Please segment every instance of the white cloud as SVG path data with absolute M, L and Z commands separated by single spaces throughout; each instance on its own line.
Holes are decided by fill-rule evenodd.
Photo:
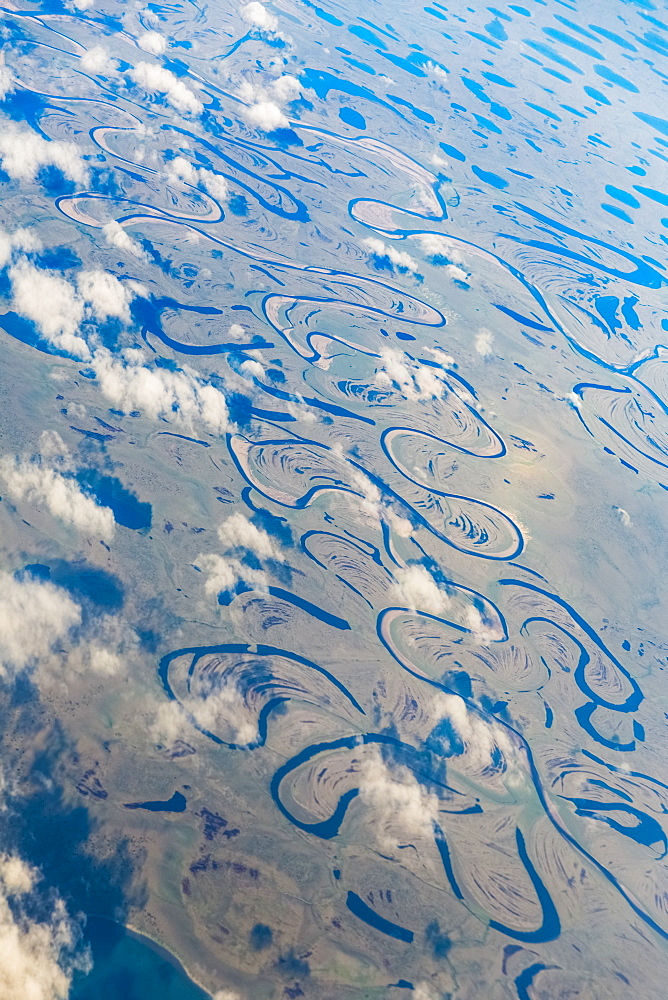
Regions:
M 367 247 L 371 255 L 375 255 L 379 257 L 388 257 L 392 264 L 399 268 L 404 268 L 413 273 L 419 271 L 419 263 L 405 251 L 400 251 L 393 247 L 376 238 L 368 238 L 362 241 L 363 245 Z
M 81 607 L 63 588 L 24 572 L 16 577 L 0 570 L 0 679 L 11 681 L 22 671 L 29 670 L 43 700 L 47 702 L 57 693 L 80 688 L 82 680 L 96 676 L 105 681 L 130 674 L 141 667 L 141 647 L 136 633 L 121 617 L 97 614 L 89 620 L 83 619 Z M 0 773 L 0 810 L 4 781 Z
M 470 631 L 477 642 L 482 645 L 487 645 L 492 642 L 500 641 L 503 637 L 503 629 L 498 622 L 494 624 L 485 623 L 480 613 L 474 605 L 467 605 L 462 624 Z
M 228 337 L 233 341 L 239 341 L 248 338 L 248 333 L 242 325 L 235 323 L 228 328 Z
M 424 565 L 414 564 L 401 569 L 397 569 L 394 574 L 396 582 L 391 589 L 392 598 L 398 602 L 399 606 L 406 607 L 414 611 L 422 611 L 439 617 L 443 615 L 450 606 L 450 600 L 446 592 L 439 588 L 433 577 Z
M 294 402 L 292 399 L 287 401 L 285 407 L 288 413 L 296 420 L 302 421 L 306 423 L 314 423 L 318 422 L 318 416 L 304 401 L 300 394 L 295 393 L 297 398 Z
M 433 153 L 430 159 L 431 164 L 439 170 L 446 170 L 450 168 L 450 164 L 448 160 L 439 153 Z
M 465 271 L 462 267 L 454 264 L 449 264 L 445 266 L 444 270 L 453 281 L 468 282 L 471 276 L 470 272 Z
M 39 250 L 42 246 L 41 242 L 34 232 L 31 230 L 21 228 L 11 234 L 0 228 L 0 268 L 4 268 L 16 255 L 22 252 L 30 252 Z
M 184 181 L 192 185 L 196 185 L 198 181 L 198 175 L 194 166 L 187 160 L 184 157 L 178 156 L 169 162 L 168 167 L 168 174 L 171 181 Z
M 380 847 L 390 849 L 396 846 L 397 840 L 410 836 L 432 836 L 433 822 L 438 818 L 439 800 L 435 794 L 426 791 L 407 767 L 388 768 L 380 756 L 380 752 L 365 758 L 360 769 L 359 798 L 373 813 L 373 828 Z
M 65 1000 L 69 995 L 73 969 L 78 968 L 88 971 L 91 962 L 85 955 L 76 960 L 74 955 L 79 936 L 79 929 L 69 917 L 62 899 L 56 899 L 47 918 L 41 922 L 34 920 L 25 904 L 40 877 L 37 871 L 15 856 L 4 854 L 0 856 L 0 995 L 3 1000 Z
M 493 334 L 489 329 L 481 328 L 475 337 L 474 346 L 477 353 L 482 356 L 488 356 L 493 353 Z
M 258 738 L 257 720 L 251 713 L 245 703 L 242 695 L 233 683 L 196 695 L 189 695 L 179 702 L 172 701 L 162 704 L 158 709 L 149 729 L 149 737 L 154 744 L 169 745 L 180 739 L 188 741 L 192 736 L 192 724 L 210 732 L 227 742 L 243 745 L 254 743 Z
M 374 381 L 377 386 L 393 387 L 408 399 L 419 400 L 438 399 L 447 395 L 448 386 L 443 372 L 412 360 L 402 351 L 391 348 L 382 351 L 380 356 L 382 364 L 375 372 Z
M 286 74 L 271 82 L 268 88 L 260 84 L 245 80 L 238 89 L 239 98 L 249 106 L 242 112 L 249 122 L 268 132 L 280 128 L 289 127 L 289 121 L 282 109 L 284 105 L 295 99 L 299 94 L 301 89 L 300 84 L 296 77 Z
M 142 87 L 149 93 L 163 95 L 166 99 L 177 111 L 191 113 L 199 116 L 203 110 L 203 105 L 188 86 L 180 80 L 175 74 L 163 67 L 155 64 L 150 64 L 142 61 L 129 71 L 129 76 L 135 84 Z
M 102 231 L 107 244 L 114 247 L 119 250 L 128 253 L 138 259 L 148 260 L 148 259 L 138 242 L 132 238 L 121 224 L 114 220 L 104 225 Z
M 447 70 L 443 67 L 430 61 L 426 64 L 427 72 L 441 83 L 447 83 L 449 75 Z
M 265 132 L 270 132 L 280 128 L 285 128 L 289 126 L 289 121 L 278 106 L 278 105 L 270 101 L 259 101 L 248 108 L 244 115 L 250 123 L 257 126 Z
M 268 586 L 268 579 L 266 573 L 261 570 L 257 570 L 243 564 L 239 559 L 231 557 L 223 557 L 215 553 L 201 554 L 197 555 L 197 566 L 206 576 L 205 591 L 207 595 L 216 597 L 220 592 L 232 592 L 240 580 L 257 590 L 266 591 Z
M 10 672 L 20 671 L 50 653 L 55 643 L 65 638 L 72 629 L 80 624 L 81 608 L 63 590 L 46 581 L 40 581 L 27 576 L 19 581 L 8 573 L 0 572 L 0 676 L 6 678 Z
M 40 689 L 43 693 L 54 679 L 60 682 L 64 681 L 70 686 L 77 686 L 82 676 L 89 677 L 94 674 L 104 678 L 117 677 L 129 673 L 129 665 L 139 661 L 139 641 L 135 632 L 120 618 L 110 615 L 96 616 L 94 624 L 80 640 L 68 650 L 66 656 L 62 657 L 58 663 L 48 662 L 40 664 L 37 678 Z
M 248 359 L 239 366 L 239 371 L 250 377 L 262 378 L 264 374 L 264 367 L 257 361 L 252 359 Z
M 633 523 L 631 518 L 628 512 L 624 509 L 613 504 L 613 509 L 619 517 L 621 522 L 624 527 L 632 527 Z
M 288 74 L 284 74 L 271 83 L 271 92 L 278 102 L 282 104 L 288 103 L 296 99 L 299 95 L 301 91 L 301 86 L 298 79 L 292 75 Z
M 429 256 L 444 256 L 454 263 L 459 264 L 463 264 L 463 258 L 457 247 L 446 237 L 436 233 L 423 233 L 415 236 L 423 252 Z
M 481 770 L 490 765 L 493 752 L 498 748 L 508 760 L 514 759 L 514 749 L 504 729 L 497 723 L 488 721 L 480 714 L 469 710 L 465 702 L 459 695 L 438 693 L 431 705 L 434 716 L 440 719 L 447 719 L 464 745 L 463 755 L 457 759 L 457 764 L 475 770 Z
M 464 268 L 465 261 L 459 249 L 448 239 L 435 233 L 424 233 L 416 237 L 424 254 L 429 257 L 446 257 L 449 262 L 442 270 L 454 281 L 468 282 L 472 274 Z
M 427 347 L 426 349 L 427 353 L 431 354 L 439 364 L 446 368 L 454 364 L 454 358 L 445 352 L 442 348 L 438 347 L 433 348 Z
M 266 591 L 268 584 L 268 576 L 264 570 L 252 568 L 233 555 L 222 556 L 214 553 L 197 555 L 197 567 L 206 574 L 205 593 L 211 596 L 217 596 L 220 592 L 232 592 L 240 580 L 258 590 Z M 218 537 L 226 553 L 241 548 L 251 552 L 259 559 L 282 560 L 281 549 L 266 531 L 257 527 L 241 512 L 237 511 L 224 520 L 218 528 Z
M 152 369 L 145 366 L 141 350 L 126 350 L 122 358 L 115 357 L 101 348 L 96 354 L 94 360 L 96 375 L 103 393 L 116 407 L 127 411 L 140 410 L 151 419 L 162 418 L 190 426 L 198 423 L 214 434 L 224 434 L 228 424 L 228 411 L 224 394 L 213 386 L 204 382 L 190 369 L 172 372 L 165 369 Z
M 183 181 L 194 186 L 199 184 L 215 199 L 223 202 L 227 199 L 229 192 L 225 178 L 221 175 L 202 167 L 195 168 L 185 157 L 178 156 L 168 163 L 168 174 L 171 181 Z
M 149 737 L 152 743 L 163 745 L 169 745 L 180 739 L 187 738 L 187 730 L 189 726 L 181 708 L 177 702 L 171 700 L 160 704 L 149 728 Z
M 12 283 L 13 307 L 19 313 L 34 322 L 44 337 L 55 346 L 81 359 L 90 360 L 90 347 L 80 333 L 79 328 L 84 319 L 99 319 L 118 318 L 127 324 L 130 320 L 129 304 L 134 294 L 134 287 L 122 282 L 108 272 L 99 270 L 79 272 L 76 279 L 77 287 L 59 275 L 36 267 L 24 259 L 20 259 L 10 268 L 9 275 Z
M 220 540 L 228 549 L 241 546 L 254 552 L 258 557 L 280 559 L 280 551 L 268 533 L 264 530 L 255 526 L 243 513 L 238 510 L 221 523 L 218 529 L 218 536 Z
M 85 184 L 88 170 L 80 156 L 77 144 L 58 140 L 47 140 L 30 131 L 20 130 L 12 124 L 3 123 L 3 127 L 0 131 L 0 161 L 3 169 L 13 180 L 30 181 L 35 179 L 39 170 L 44 167 L 53 166 L 59 169 L 67 179 L 79 184 Z
M 229 190 L 226 179 L 221 175 L 209 170 L 202 169 L 200 172 L 200 181 L 211 196 L 219 202 L 225 202 L 229 194 Z
M 193 718 L 198 726 L 219 736 L 227 742 L 232 742 L 244 745 L 255 742 L 258 737 L 256 720 L 250 714 L 246 706 L 242 695 L 234 684 L 230 684 L 210 692 L 204 697 L 191 696 L 182 702 L 182 706 Z
M 276 33 L 278 26 L 278 19 L 267 10 L 262 3 L 255 0 L 240 8 L 240 13 L 243 20 L 253 27 L 268 33 Z
M 110 75 L 116 71 L 118 67 L 118 63 L 103 46 L 97 45 L 86 51 L 81 58 L 81 66 L 86 72 L 103 75 Z
M 163 35 L 156 31 L 147 31 L 138 37 L 137 42 L 138 46 L 144 51 L 150 54 L 157 56 L 164 54 L 167 48 L 167 41 Z
M 14 79 L 10 71 L 5 62 L 5 53 L 0 51 L 0 101 L 4 101 L 6 97 L 14 91 Z
M 361 495 L 361 502 L 358 506 L 362 512 L 373 519 L 380 519 L 382 504 L 382 496 L 379 489 L 365 473 L 353 467 L 350 473 L 351 484 Z
M 114 529 L 113 513 L 109 508 L 98 505 L 92 498 L 83 492 L 74 478 L 69 475 L 66 462 L 61 463 L 65 474 L 46 462 L 47 455 L 30 458 L 5 455 L 0 460 L 0 476 L 5 482 L 8 494 L 16 501 L 26 501 L 37 507 L 45 506 L 53 516 L 83 532 L 109 540 L 113 537 Z
M 12 284 L 13 308 L 36 325 L 44 337 L 56 347 L 82 359 L 90 359 L 90 351 L 84 339 L 78 335 L 79 326 L 84 317 L 84 302 L 70 283 L 58 275 L 39 269 L 25 260 L 20 260 L 10 268 L 9 274 Z
M 77 279 L 78 290 L 96 319 L 103 320 L 110 318 L 117 318 L 126 323 L 130 322 L 129 304 L 134 296 L 132 287 L 118 280 L 113 274 L 100 269 L 95 270 L 79 272 Z

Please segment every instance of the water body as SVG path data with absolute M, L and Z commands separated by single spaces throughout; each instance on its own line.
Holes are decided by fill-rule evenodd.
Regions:
M 108 920 L 91 916 L 86 923 L 86 939 L 90 947 L 93 967 L 88 975 L 75 979 L 70 996 L 74 1000 L 115 1000 L 120 996 L 133 1000 L 160 995 L 167 1000 L 205 1000 L 209 995 L 197 986 L 188 978 L 180 964 L 168 953 L 143 936 L 130 932 Z
M 668 193 L 668 123 L 661 111 L 668 74 L 668 12 L 664 0 L 539 0 L 485 7 L 383 3 L 152 4 L 139 11 L 110 0 L 79 6 L 49 0 L 38 10 L 20 1 L 4 9 L 0 94 L 0 693 L 3 711 L 1 821 L 4 849 L 35 866 L 33 882 L 0 865 L 9 921 L 51 920 L 45 955 L 76 997 L 356 1000 L 387 995 L 436 1000 L 485 996 L 663 1000 L 668 962 L 666 737 L 668 409 Z M 74 970 L 89 941 L 93 966 L 87 974 Z M 178 962 L 196 971 L 208 994 L 190 984 Z M 63 934 L 64 912 L 83 933 Z

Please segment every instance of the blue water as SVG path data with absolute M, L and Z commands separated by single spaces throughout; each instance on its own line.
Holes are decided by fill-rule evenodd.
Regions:
M 141 12 L 111 0 L 81 7 L 49 1 L 4 9 L 0 145 L 0 538 L 0 695 L 6 727 L 0 765 L 17 780 L 2 793 L 8 847 L 43 872 L 22 919 L 59 896 L 91 947 L 93 971 L 73 973 L 71 997 L 198 998 L 179 961 L 229 999 L 370 996 L 557 998 L 660 1000 L 668 968 L 666 716 L 668 416 L 668 119 L 668 9 L 665 0 L 541 0 L 488 7 L 383 3 L 150 4 Z M 168 953 L 122 930 L 129 919 L 170 949 Z
M 126 931 L 110 921 L 100 918 L 90 917 L 86 926 L 86 940 L 90 948 L 93 966 L 89 975 L 76 977 L 70 994 L 71 1000 L 117 1000 L 120 996 L 130 1000 L 143 1000 L 147 997 L 162 997 L 166 1000 L 204 1000 L 209 995 L 191 982 L 178 962 L 147 939 Z

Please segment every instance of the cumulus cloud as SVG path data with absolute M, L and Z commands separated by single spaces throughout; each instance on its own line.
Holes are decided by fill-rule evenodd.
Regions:
M 85 340 L 77 333 L 84 316 L 84 303 L 74 288 L 66 279 L 38 268 L 25 260 L 20 260 L 9 269 L 9 275 L 12 283 L 13 309 L 34 323 L 46 340 L 58 348 L 82 359 L 89 359 L 90 352 Z
M 365 758 L 360 769 L 359 798 L 373 813 L 373 826 L 380 848 L 391 849 L 396 846 L 397 840 L 405 837 L 430 836 L 439 811 L 439 799 L 435 794 L 427 791 L 416 779 L 412 772 L 406 767 L 394 767 L 390 769 L 380 756 L 380 752 Z
M 11 124 L 4 123 L 0 135 L 0 163 L 3 169 L 12 179 L 24 181 L 33 181 L 41 168 L 52 166 L 59 169 L 66 178 L 78 184 L 85 184 L 87 177 L 87 170 L 75 143 L 57 140 L 47 140 L 33 132 L 22 130 Z
M 65 1000 L 69 996 L 72 974 L 75 968 L 86 970 L 90 969 L 90 960 L 85 955 L 75 956 L 80 937 L 80 929 L 70 918 L 61 899 L 56 900 L 47 919 L 40 922 L 33 919 L 26 904 L 39 879 L 39 873 L 16 856 L 3 853 L 0 857 L 0 996 L 5 1000 Z
M 168 173 L 171 181 L 183 181 L 194 186 L 199 184 L 213 197 L 219 201 L 225 201 L 229 193 L 227 183 L 223 176 L 203 167 L 196 167 L 183 157 L 177 156 L 168 164 Z
M 471 273 L 465 269 L 463 256 L 455 245 L 445 237 L 435 233 L 424 233 L 416 237 L 424 254 L 428 257 L 437 258 L 445 258 L 449 262 L 441 269 L 453 280 L 465 282 L 470 279 Z
M 259 31 L 267 33 L 275 33 L 278 28 L 278 19 L 268 11 L 264 5 L 256 0 L 240 8 L 240 13 L 243 20 L 253 28 L 257 28 Z
M 270 101 L 258 101 L 250 106 L 245 113 L 245 116 L 251 124 L 257 126 L 265 132 L 270 132 L 280 128 L 287 128 L 289 125 L 289 121 L 278 106 L 278 105 Z
M 466 702 L 459 695 L 439 693 L 434 700 L 431 707 L 435 718 L 439 720 L 448 720 L 453 730 L 463 745 L 463 760 L 458 760 L 458 764 L 464 765 L 473 770 L 481 770 L 490 765 L 495 751 L 500 750 L 508 760 L 514 757 L 514 748 L 504 728 L 495 722 L 489 721 L 482 715 L 468 708 Z M 449 754 L 452 749 L 448 740 L 446 750 Z M 438 740 L 437 736 L 432 733 L 432 740 Z
M 227 549 L 241 547 L 252 551 L 260 558 L 266 558 L 281 559 L 280 551 L 268 533 L 264 530 L 255 526 L 242 512 L 238 511 L 231 515 L 221 523 L 218 529 L 218 536 L 221 542 Z
M 0 268 L 6 267 L 8 263 L 18 255 L 35 251 L 40 250 L 42 246 L 41 242 L 34 232 L 30 230 L 22 228 L 10 233 L 0 228 Z
M 292 75 L 288 74 L 284 74 L 271 83 L 271 94 L 282 104 L 287 103 L 297 98 L 301 91 L 301 86 L 298 79 Z
M 172 745 L 178 740 L 189 740 L 192 736 L 192 725 L 216 734 L 227 742 L 244 746 L 255 742 L 258 737 L 256 721 L 250 717 L 242 695 L 233 683 L 194 695 L 190 694 L 180 702 L 171 701 L 160 705 L 150 725 L 149 735 L 152 742 L 159 745 Z
M 318 422 L 318 415 L 305 402 L 299 393 L 295 393 L 296 401 L 288 400 L 285 405 L 287 412 L 296 420 L 300 420 L 307 423 L 314 423 Z
M 431 354 L 439 364 L 446 368 L 454 364 L 454 358 L 445 352 L 442 348 L 438 347 L 431 348 L 430 346 L 426 348 L 427 353 Z
M 444 372 L 419 363 L 411 359 L 402 351 L 391 348 L 381 351 L 381 365 L 375 372 L 374 381 L 377 386 L 391 387 L 397 390 L 408 399 L 417 400 L 425 400 L 444 397 L 448 391 L 448 386 Z
M 233 341 L 239 341 L 247 338 L 248 333 L 242 325 L 234 322 L 228 329 L 228 337 Z
M 394 574 L 395 580 L 391 590 L 392 598 L 397 601 L 398 605 L 414 611 L 421 611 L 440 617 L 446 612 L 450 605 L 450 599 L 447 593 L 439 587 L 434 579 L 425 566 L 418 564 L 414 564 L 396 570 Z
M 102 680 L 125 675 L 138 667 L 141 656 L 141 648 L 137 634 L 123 619 L 113 615 L 97 615 L 92 619 L 84 620 L 81 607 L 65 589 L 24 571 L 14 576 L 0 571 L 0 679 L 10 681 L 23 671 L 29 670 L 43 698 L 48 700 L 55 690 L 79 688 L 82 678 L 98 677 Z
M 227 741 L 245 745 L 255 742 L 258 735 L 255 720 L 244 715 L 248 716 L 242 695 L 234 684 L 227 685 L 210 691 L 203 697 L 190 696 L 181 703 L 184 709 L 195 721 L 199 727 L 218 734 Z
M 251 377 L 261 378 L 264 374 L 264 368 L 260 362 L 251 358 L 250 358 L 241 363 L 239 370 L 240 372 Z
M 96 351 L 94 362 L 97 379 L 104 396 L 113 403 L 115 407 L 126 411 L 141 410 L 148 418 L 172 420 L 190 427 L 198 423 L 214 434 L 224 434 L 228 424 L 228 413 L 225 396 L 220 390 L 200 379 L 195 372 L 185 367 L 180 371 L 169 371 L 165 369 L 153 369 L 144 364 L 142 351 L 134 349 L 126 350 L 120 358 L 103 349 Z
M 116 71 L 119 64 L 109 53 L 103 46 L 97 45 L 86 51 L 81 58 L 81 66 L 86 72 L 103 75 L 110 75 Z
M 493 334 L 489 329 L 481 328 L 475 337 L 474 346 L 477 353 L 482 356 L 488 356 L 493 353 Z
M 112 615 L 104 615 L 96 617 L 93 627 L 88 629 L 57 663 L 44 662 L 39 665 L 37 681 L 42 692 L 54 681 L 59 683 L 76 684 L 81 676 L 97 675 L 101 678 L 115 677 L 128 673 L 128 665 L 139 660 L 139 640 L 134 630 L 121 619 Z
M 164 54 L 167 48 L 167 41 L 163 35 L 156 31 L 147 31 L 138 37 L 137 42 L 138 46 L 144 51 L 150 54 L 157 56 Z
M 109 540 L 113 537 L 114 529 L 113 513 L 109 508 L 98 505 L 95 500 L 83 492 L 68 468 L 67 453 L 64 443 L 60 440 L 62 447 L 62 458 L 56 460 L 60 468 L 51 463 L 48 451 L 33 457 L 19 457 L 6 455 L 0 458 L 0 478 L 5 482 L 7 493 L 16 501 L 26 501 L 37 507 L 45 507 L 55 517 L 82 532 Z
M 117 318 L 127 323 L 130 319 L 129 304 L 134 294 L 134 289 L 104 270 L 80 271 L 76 279 L 76 286 L 58 274 L 38 268 L 22 257 L 10 269 L 9 274 L 12 285 L 14 310 L 35 323 L 43 337 L 58 348 L 84 360 L 89 360 L 91 355 L 89 346 L 78 330 L 84 320 Z
M 136 85 L 144 88 L 148 93 L 159 94 L 164 97 L 171 106 L 180 112 L 189 112 L 195 115 L 201 114 L 203 110 L 203 105 L 190 88 L 172 72 L 164 67 L 142 61 L 129 71 L 130 78 Z
M 104 225 L 102 231 L 107 244 L 138 259 L 148 260 L 147 256 L 139 244 L 131 237 L 123 226 L 118 222 L 114 220 Z
M 296 77 L 286 74 L 274 80 L 267 88 L 259 84 L 246 80 L 242 83 L 238 91 L 238 95 L 247 106 L 243 113 L 249 122 L 267 132 L 280 128 L 285 128 L 289 126 L 289 121 L 282 109 L 284 105 L 297 98 L 301 89 L 300 84 Z
M 470 279 L 471 274 L 458 265 L 453 264 L 449 264 L 443 269 L 453 281 L 466 282 Z
M 467 605 L 462 624 L 469 630 L 476 641 L 482 645 L 487 645 L 493 642 L 500 641 L 503 637 L 503 629 L 499 622 L 492 623 L 484 620 L 481 614 L 475 606 L 471 605 Z
M 405 251 L 400 251 L 391 245 L 385 244 L 382 240 L 375 238 L 368 238 L 362 241 L 364 246 L 368 249 L 371 255 L 382 258 L 387 257 L 393 265 L 399 269 L 413 273 L 419 271 L 419 263 Z
M 200 553 L 197 558 L 197 568 L 206 574 L 205 593 L 214 597 L 223 592 L 234 592 L 239 582 L 258 590 L 267 591 L 269 577 L 265 570 L 259 567 L 250 566 L 243 559 L 244 555 L 251 553 L 259 560 L 282 560 L 280 548 L 266 531 L 257 527 L 241 512 L 235 512 L 222 522 L 218 529 L 218 537 L 223 547 L 225 556 L 215 553 Z
M 449 75 L 447 69 L 439 64 L 434 63 L 430 61 L 426 64 L 426 68 L 430 76 L 433 76 L 438 82 L 443 84 L 447 82 Z
M 130 322 L 129 304 L 134 296 L 134 291 L 131 285 L 122 282 L 109 272 L 99 269 L 80 272 L 77 276 L 77 287 L 88 308 L 95 318 L 101 320 L 112 318 L 117 318 L 126 323 Z
M 38 580 L 28 576 L 19 580 L 7 573 L 0 571 L 0 676 L 5 678 L 26 668 L 51 652 L 55 644 L 64 639 L 81 622 L 81 609 L 66 592 L 47 581 Z
M 232 593 L 240 581 L 256 590 L 266 591 L 268 586 L 268 576 L 262 569 L 256 569 L 246 565 L 239 559 L 235 557 L 224 557 L 215 553 L 201 553 L 197 556 L 196 565 L 206 576 L 205 591 L 207 595 L 215 597 L 221 593 Z

